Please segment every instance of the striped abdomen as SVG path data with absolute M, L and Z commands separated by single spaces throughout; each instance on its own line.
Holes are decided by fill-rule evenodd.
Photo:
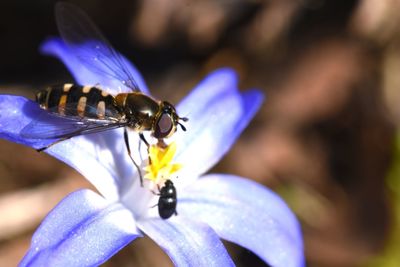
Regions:
M 104 91 L 92 86 L 82 86 L 70 84 L 65 84 L 58 86 L 50 87 L 36 94 L 36 102 L 39 103 L 41 108 L 57 113 L 61 115 L 85 117 L 103 119 L 107 116 L 115 116 L 118 112 L 115 103 L 114 97 Z

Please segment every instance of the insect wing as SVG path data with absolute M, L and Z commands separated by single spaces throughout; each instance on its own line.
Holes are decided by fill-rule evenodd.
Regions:
M 38 117 L 33 120 L 21 130 L 21 136 L 25 138 L 36 139 L 50 139 L 69 138 L 75 136 L 93 133 L 95 133 L 127 126 L 127 123 L 112 116 L 107 116 L 103 119 L 95 119 L 84 117 L 61 115 L 50 109 L 51 110 L 44 110 Z M 66 114 L 70 111 L 68 106 L 62 110 Z
M 119 53 L 115 51 L 100 31 L 83 11 L 71 4 L 67 3 L 58 3 L 56 6 L 56 18 L 59 31 L 63 39 L 67 44 L 73 53 L 88 70 L 101 75 L 106 75 L 107 79 L 100 80 L 101 85 L 106 86 L 113 89 L 117 89 L 113 81 L 120 82 L 118 93 L 125 91 L 140 91 L 138 84 L 134 79 L 130 69 L 127 67 L 129 63 Z

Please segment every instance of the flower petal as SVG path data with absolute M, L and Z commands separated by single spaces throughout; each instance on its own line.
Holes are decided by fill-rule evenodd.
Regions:
M 100 133 L 74 137 L 68 140 L 59 143 L 47 149 L 45 152 L 68 164 L 79 172 L 94 185 L 99 192 L 110 201 L 118 201 L 123 193 L 127 189 L 127 185 L 131 185 L 137 177 L 134 175 L 137 171 L 127 155 L 127 150 L 124 142 L 122 129 L 116 129 Z M 136 136 L 132 136 L 129 141 L 134 141 Z M 132 152 L 136 150 L 131 146 Z
M 138 222 L 138 227 L 151 238 L 168 254 L 175 266 L 234 266 L 230 257 L 214 230 L 202 223 L 189 220 L 178 215 L 167 220 L 153 219 L 144 220 Z
M 127 185 L 133 182 L 135 169 L 128 157 L 122 134 L 122 128 L 101 133 L 75 137 L 71 139 L 59 143 L 45 150 L 45 152 L 72 166 L 86 177 L 107 199 L 117 201 Z M 31 139 L 22 137 L 20 133 L 23 128 L 35 118 L 46 114 L 36 103 L 23 97 L 7 95 L 0 95 L 0 137 L 11 141 L 36 148 L 41 148 L 55 141 L 50 139 Z M 135 135 L 130 135 L 133 149 L 137 143 L 138 137 Z
M 236 73 L 233 69 L 229 68 L 222 68 L 212 72 L 202 81 L 181 101 L 177 107 L 180 116 L 184 117 L 187 116 L 198 115 L 197 113 L 207 109 L 207 104 L 215 99 L 217 96 L 227 92 L 237 92 L 237 86 L 238 78 Z M 196 110 L 193 110 L 193 107 L 196 107 Z
M 45 140 L 29 139 L 23 138 L 20 134 L 21 130 L 28 124 L 32 121 L 33 117 L 40 116 L 43 112 L 36 103 L 24 97 L 19 96 L 7 95 L 0 95 L 0 137 L 10 141 L 29 146 L 37 148 L 43 147 L 55 140 Z
M 65 198 L 50 212 L 36 231 L 32 239 L 31 247 L 19 266 L 92 266 L 101 264 L 137 237 L 141 236 L 138 230 L 135 226 L 135 221 L 130 212 L 118 203 L 112 203 L 107 201 L 99 195 L 89 190 L 82 190 L 70 194 Z
M 84 65 L 67 45 L 59 38 L 50 38 L 43 43 L 41 47 L 42 53 L 55 56 L 62 60 L 74 77 L 77 83 L 81 85 L 93 85 L 100 84 L 105 89 L 111 93 L 117 94 L 123 90 L 128 93 L 130 90 L 122 85 L 122 83 L 118 80 L 97 72 L 88 69 Z M 124 64 L 142 92 L 149 94 L 148 88 L 142 77 L 138 71 L 125 57 L 120 54 L 117 54 Z M 87 58 L 96 57 L 96 49 L 91 50 L 85 50 Z
M 221 238 L 238 244 L 252 251 L 270 265 L 278 267 L 297 267 L 304 266 L 303 244 L 301 232 L 297 219 L 281 198 L 271 191 L 256 183 L 249 180 L 230 175 L 220 175 L 215 174 L 205 176 L 198 180 L 190 187 L 186 187 L 184 191 L 179 192 L 178 207 L 179 216 L 199 219 L 212 227 Z
M 211 87 L 199 87 L 205 91 L 203 99 L 200 91 L 195 91 L 191 94 L 197 95 L 197 103 L 191 102 L 191 110 L 188 116 L 189 120 L 187 123 L 187 132 L 176 132 L 176 140 L 178 147 L 176 158 L 176 162 L 181 163 L 183 167 L 181 172 L 185 172 L 182 176 L 189 177 L 180 183 L 190 184 L 190 177 L 194 178 L 204 173 L 220 160 L 229 149 L 253 117 L 259 108 L 263 100 L 263 94 L 259 91 L 255 89 L 240 93 L 232 89 L 231 90 L 219 88 L 226 86 L 234 86 L 233 79 L 226 83 L 220 82 L 220 87 L 217 88 L 220 93 L 214 94 L 210 97 L 211 93 L 207 92 Z M 217 75 L 213 74 L 213 76 L 220 77 Z

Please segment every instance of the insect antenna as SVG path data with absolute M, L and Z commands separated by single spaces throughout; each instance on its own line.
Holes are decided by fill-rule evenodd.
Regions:
M 181 117 L 183 118 L 179 118 L 177 123 L 179 124 L 177 125 L 181 125 L 180 126 L 183 131 L 186 131 L 186 127 L 181 123 L 179 121 L 180 120 L 184 121 L 182 122 L 187 122 L 189 119 L 185 117 Z

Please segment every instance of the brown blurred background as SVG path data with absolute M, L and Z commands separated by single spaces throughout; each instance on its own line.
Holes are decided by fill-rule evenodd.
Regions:
M 321 0 L 196 0 L 98 1 L 73 1 L 86 11 L 116 48 L 136 64 L 156 97 L 169 99 L 175 103 L 209 72 L 221 66 L 233 66 L 240 75 L 242 89 L 253 87 L 262 89 L 268 95 L 265 104 L 230 152 L 212 171 L 232 173 L 253 179 L 275 190 L 287 201 L 302 223 L 308 266 L 391 266 L 400 266 L 400 154 L 396 128 L 400 121 L 400 0 L 325 1 Z M 51 158 L 32 149 L 0 140 L 0 266 L 14 266 L 28 248 L 32 233 L 43 217 L 63 196 L 77 188 L 91 187 L 77 172 Z M 39 55 L 38 46 L 46 37 L 57 34 L 53 11 L 55 0 L 2 1 L 0 5 L 0 92 L 31 96 L 35 91 L 48 85 L 72 81 L 71 77 L 59 60 Z M 167 257 L 147 238 L 133 243 L 111 259 L 105 266 L 170 266 Z M 228 245 L 237 266 L 266 266 L 256 256 L 236 246 Z

